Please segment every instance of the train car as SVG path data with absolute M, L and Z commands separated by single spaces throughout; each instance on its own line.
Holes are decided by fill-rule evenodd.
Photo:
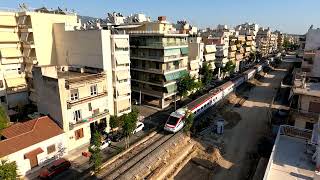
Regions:
M 257 73 L 261 71 L 262 69 L 262 65 L 259 64 L 255 66 L 254 69 L 255 69 Z
M 178 132 L 180 130 L 184 127 L 184 120 L 185 114 L 187 110 L 187 108 L 183 107 L 171 113 L 165 125 L 164 130 L 174 133 Z
M 235 88 L 236 88 L 241 85 L 241 84 L 245 82 L 245 79 L 243 75 L 239 75 L 241 76 L 238 76 L 234 78 L 231 80 L 234 84 Z
M 255 69 L 250 69 L 248 70 L 243 73 L 245 78 L 245 81 L 247 81 L 253 77 L 255 73 Z

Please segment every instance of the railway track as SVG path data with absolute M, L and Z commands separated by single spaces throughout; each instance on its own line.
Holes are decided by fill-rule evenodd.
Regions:
M 121 176 L 131 169 L 137 164 L 145 159 L 149 154 L 153 152 L 162 145 L 176 135 L 174 134 L 169 134 L 167 135 L 163 132 L 159 132 L 154 136 L 150 139 L 125 154 L 116 161 L 107 167 L 98 174 L 97 175 L 98 178 L 101 179 L 113 180 L 114 179 L 121 179 Z

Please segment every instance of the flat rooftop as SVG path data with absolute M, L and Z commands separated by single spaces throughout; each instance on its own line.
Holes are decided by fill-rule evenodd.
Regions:
M 293 136 L 295 135 L 290 135 L 278 133 L 278 136 L 272 153 L 270 157 L 268 166 L 265 175 L 264 180 L 274 180 L 278 179 L 283 180 L 302 179 L 305 180 L 313 179 L 314 175 L 314 171 L 316 166 L 312 161 L 312 154 L 306 153 L 307 146 L 306 145 L 308 140 L 304 138 L 298 137 Z M 298 132 L 292 133 L 294 134 Z
M 296 94 L 308 95 L 311 96 L 320 97 L 320 83 L 306 83 L 305 89 L 302 85 L 302 82 L 298 80 L 295 80 L 294 84 L 295 86 L 293 88 L 293 92 Z

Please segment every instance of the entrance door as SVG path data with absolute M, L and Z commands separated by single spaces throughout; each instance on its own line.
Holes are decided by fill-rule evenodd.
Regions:
M 38 162 L 37 155 L 30 157 L 29 158 L 31 168 L 33 168 L 37 166 L 38 166 Z

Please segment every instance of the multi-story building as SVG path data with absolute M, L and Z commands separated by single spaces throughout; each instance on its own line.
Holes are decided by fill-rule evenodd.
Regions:
M 55 62 L 55 53 L 53 37 L 53 23 L 65 23 L 71 25 L 78 25 L 79 23 L 77 15 L 73 13 L 69 13 L 57 10 L 51 11 L 43 8 L 32 11 L 0 12 L 0 16 L 1 20 L 0 24 L 1 28 L 0 44 L 2 70 L 3 92 L 0 96 L 3 101 L 5 101 L 9 108 L 17 106 L 19 104 L 24 105 L 28 103 L 28 98 L 35 102 L 34 89 L 32 86 L 32 68 L 34 64 L 41 65 L 48 65 Z M 29 89 L 28 89 L 27 85 L 29 85 Z
M 216 45 L 212 44 L 208 44 L 204 46 L 204 61 L 203 63 L 208 65 L 211 69 L 212 70 L 214 70 L 216 68 L 215 63 L 216 58 L 216 54 L 217 48 L 216 50 Z
M 184 76 L 188 73 L 188 34 L 179 34 L 171 23 L 167 22 L 165 17 L 158 17 L 158 21 L 151 22 L 147 21 L 137 23 L 131 26 L 124 25 L 117 28 L 125 28 L 130 36 L 130 48 L 132 92 L 136 95 L 137 99 L 140 99 L 149 105 L 161 108 L 164 108 L 170 105 L 175 99 L 177 91 L 177 80 Z
M 263 28 L 259 28 L 259 31 L 257 32 L 256 41 L 258 51 L 261 53 L 262 57 L 266 57 L 269 53 L 270 48 L 270 44 L 269 44 L 270 42 L 271 32 L 269 28 L 265 29 Z
M 294 76 L 294 80 L 292 89 L 292 93 L 291 110 L 293 124 L 297 127 L 301 128 L 312 129 L 315 122 L 317 122 L 320 112 L 320 83 L 314 81 L 320 79 L 311 78 L 307 76 L 306 72 L 302 72 L 301 69 L 295 69 Z
M 189 73 L 192 77 L 199 78 L 199 71 L 203 64 L 204 60 L 203 53 L 204 55 L 204 45 L 201 40 L 201 37 L 189 37 L 189 44 L 188 42 L 189 53 L 188 57 L 189 61 Z
M 277 35 L 277 49 L 281 51 L 283 49 L 284 41 L 284 34 L 283 33 L 279 31 L 276 31 L 273 33 Z
M 35 88 L 37 92 L 38 98 L 37 104 L 39 113 L 49 115 L 63 130 L 66 134 L 67 151 L 69 151 L 90 142 L 91 134 L 98 130 L 109 131 L 109 118 L 108 95 L 106 76 L 102 68 L 87 68 L 79 66 L 35 66 L 33 72 L 33 77 Z
M 75 65 L 92 68 L 101 68 L 106 75 L 106 79 L 108 95 L 108 107 L 111 115 L 115 115 L 119 116 L 131 111 L 131 87 L 129 41 L 129 36 L 123 32 L 100 29 L 97 28 L 88 30 L 85 29 L 81 30 L 72 30 L 65 24 L 54 24 L 54 37 L 56 44 L 56 60 L 58 65 Z

